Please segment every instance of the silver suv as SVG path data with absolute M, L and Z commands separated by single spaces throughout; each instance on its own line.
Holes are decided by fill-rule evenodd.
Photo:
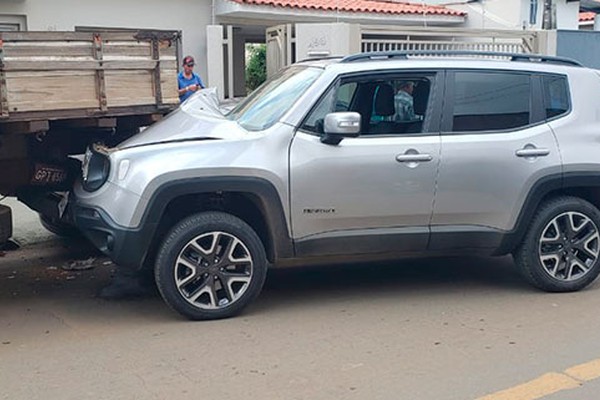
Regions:
M 158 288 L 167 304 L 190 319 L 224 318 L 238 313 L 260 293 L 269 267 L 357 260 L 390 259 L 420 254 L 512 254 L 525 279 L 540 289 L 555 292 L 574 291 L 589 285 L 600 272 L 600 102 L 600 74 L 567 59 L 513 54 L 484 54 L 480 57 L 440 54 L 430 57 L 397 52 L 362 54 L 341 58 L 301 62 L 279 72 L 225 116 L 208 110 L 193 98 L 162 121 L 114 148 L 95 146 L 86 155 L 81 182 L 75 187 L 68 214 L 92 242 L 121 266 L 153 269 Z

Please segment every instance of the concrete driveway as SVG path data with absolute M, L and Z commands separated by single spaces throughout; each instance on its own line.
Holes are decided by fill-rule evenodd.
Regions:
M 38 214 L 30 209 L 25 205 L 13 197 L 8 197 L 0 202 L 0 204 L 10 207 L 12 211 L 13 225 L 13 238 L 21 244 L 32 244 L 55 239 L 55 235 L 45 230 L 39 221 Z

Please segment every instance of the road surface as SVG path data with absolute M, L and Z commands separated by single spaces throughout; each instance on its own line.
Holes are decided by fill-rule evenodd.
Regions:
M 270 271 L 263 294 L 243 315 L 232 319 L 209 322 L 188 322 L 167 308 L 158 295 L 126 301 L 104 301 L 95 295 L 108 282 L 114 266 L 83 243 L 53 241 L 5 254 L 0 260 L 0 399 L 230 399 L 480 399 L 585 399 L 598 397 L 600 371 L 600 287 L 598 283 L 583 292 L 568 294 L 546 294 L 531 288 L 521 280 L 510 258 L 450 258 L 389 263 Z M 78 271 L 66 270 L 71 260 L 90 260 L 92 268 Z

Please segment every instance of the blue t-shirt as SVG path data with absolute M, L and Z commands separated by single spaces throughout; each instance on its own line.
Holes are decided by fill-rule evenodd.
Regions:
M 198 84 L 200 88 L 204 88 L 204 85 L 200 77 L 196 74 L 192 72 L 192 76 L 189 80 L 185 77 L 183 72 L 180 72 L 178 76 L 178 89 L 182 89 L 188 86 Z M 183 102 L 195 92 L 191 91 L 188 91 L 183 94 L 179 96 L 180 102 Z

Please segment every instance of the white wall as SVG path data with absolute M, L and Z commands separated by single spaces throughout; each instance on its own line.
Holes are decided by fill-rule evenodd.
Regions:
M 198 65 L 196 71 L 204 78 L 206 74 L 206 26 L 211 23 L 212 15 L 211 0 L 58 0 L 14 0 L 10 1 L 0 1 L 0 23 L 4 16 L 19 15 L 26 17 L 27 30 L 35 31 L 73 31 L 76 26 L 93 26 L 123 28 L 142 28 L 176 30 L 183 30 L 183 53 L 193 55 Z
M 460 5 L 460 1 L 446 0 L 427 0 L 427 4 L 434 4 L 445 5 L 450 8 L 462 10 L 468 13 L 467 21 L 464 27 L 474 29 L 541 29 L 543 18 L 543 14 L 544 0 L 538 0 L 538 4 L 537 23 L 533 26 L 529 26 L 530 0 L 479 0 L 481 1 Z M 565 0 L 554 0 L 556 5 L 557 25 L 557 29 L 578 29 L 578 22 L 579 2 L 568 2 Z
M 567 3 L 566 0 L 558 0 L 556 14 L 557 12 L 557 29 L 577 30 L 579 25 L 579 12 L 580 2 L 571 2 Z

